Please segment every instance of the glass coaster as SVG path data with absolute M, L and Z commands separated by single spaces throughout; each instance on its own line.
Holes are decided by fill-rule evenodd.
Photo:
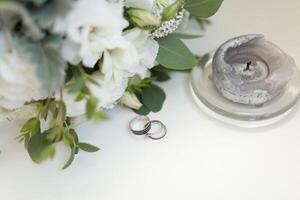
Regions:
M 197 104 L 204 112 L 213 117 L 226 123 L 241 127 L 255 128 L 272 124 L 279 121 L 284 117 L 294 108 L 298 101 L 300 96 L 300 78 L 299 74 L 295 74 L 282 93 L 270 101 L 259 106 L 246 105 L 233 102 L 223 97 L 216 88 L 212 79 L 212 59 L 203 67 L 195 67 L 191 73 L 191 82 L 190 84 L 193 97 Z

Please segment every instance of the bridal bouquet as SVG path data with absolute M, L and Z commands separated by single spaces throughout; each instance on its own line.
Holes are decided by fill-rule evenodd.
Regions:
M 188 70 L 197 65 L 197 59 L 180 39 L 196 38 L 198 36 L 178 33 L 192 16 L 200 20 L 211 16 L 217 11 L 221 4 L 222 0 L 79 0 L 0 0 L 0 120 L 26 119 L 25 123 L 18 138 L 20 142 L 24 142 L 27 151 L 34 162 L 39 163 L 55 155 L 55 144 L 62 142 L 70 148 L 70 157 L 63 168 L 69 167 L 79 150 L 93 152 L 99 150 L 95 146 L 79 141 L 76 131 L 72 127 L 70 118 L 83 115 L 90 120 L 101 120 L 106 118 L 104 110 L 112 107 L 119 102 L 133 109 L 137 113 L 146 115 L 150 112 L 158 112 L 161 108 L 166 97 L 162 89 L 153 82 L 170 79 L 165 69 L 174 70 Z

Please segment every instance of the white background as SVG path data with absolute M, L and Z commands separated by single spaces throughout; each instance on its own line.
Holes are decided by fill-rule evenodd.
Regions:
M 77 128 L 81 140 L 101 147 L 101 151 L 93 154 L 80 153 L 71 167 L 65 171 L 59 170 L 68 156 L 68 150 L 61 145 L 54 160 L 37 165 L 32 162 L 22 146 L 13 139 L 17 136 L 20 124 L 12 123 L 2 125 L 0 131 L 0 200 L 118 200 L 122 199 L 139 200 L 158 200 L 162 199 L 183 200 L 242 200 L 300 200 L 300 112 L 296 111 L 278 124 L 263 128 L 249 130 L 235 127 L 218 122 L 208 117 L 200 111 L 191 98 L 188 88 L 189 73 L 173 73 L 171 81 L 162 84 L 167 94 L 167 100 L 163 109 L 160 113 L 149 115 L 153 119 L 158 119 L 164 122 L 168 128 L 168 134 L 166 138 L 160 141 L 152 141 L 133 136 L 128 132 L 128 121 L 136 115 L 125 108 L 119 108 L 109 111 L 110 120 L 98 124 L 86 123 Z M 300 0 L 295 0 L 225 0 L 220 12 L 212 18 L 214 25 L 207 30 L 206 37 L 196 42 L 188 42 L 196 53 L 201 54 L 214 49 L 227 39 L 241 34 L 252 33 L 264 33 L 267 37 L 295 58 L 296 62 L 300 65 Z

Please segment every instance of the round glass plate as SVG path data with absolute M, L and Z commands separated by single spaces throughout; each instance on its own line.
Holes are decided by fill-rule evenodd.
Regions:
M 195 67 L 191 74 L 191 86 L 192 94 L 197 104 L 204 112 L 217 119 L 236 126 L 245 127 L 259 127 L 272 124 L 280 120 L 290 112 L 294 108 L 298 101 L 300 96 L 300 78 L 299 73 L 295 73 L 292 79 L 281 94 L 270 101 L 259 106 L 254 106 L 241 104 L 233 102 L 223 97 L 216 88 L 212 79 L 212 61 L 210 61 L 203 67 Z

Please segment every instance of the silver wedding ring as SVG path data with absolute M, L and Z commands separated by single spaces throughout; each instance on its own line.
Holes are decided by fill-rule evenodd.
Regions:
M 157 120 L 150 120 L 149 117 L 145 116 L 138 116 L 131 120 L 129 124 L 131 132 L 136 135 L 144 135 L 149 138 L 153 140 L 157 140 L 161 139 L 165 137 L 167 133 L 167 129 L 166 127 L 161 121 Z
M 151 126 L 150 119 L 146 116 L 137 116 L 131 120 L 129 124 L 130 126 L 131 131 L 136 135 L 144 135 L 150 130 Z

